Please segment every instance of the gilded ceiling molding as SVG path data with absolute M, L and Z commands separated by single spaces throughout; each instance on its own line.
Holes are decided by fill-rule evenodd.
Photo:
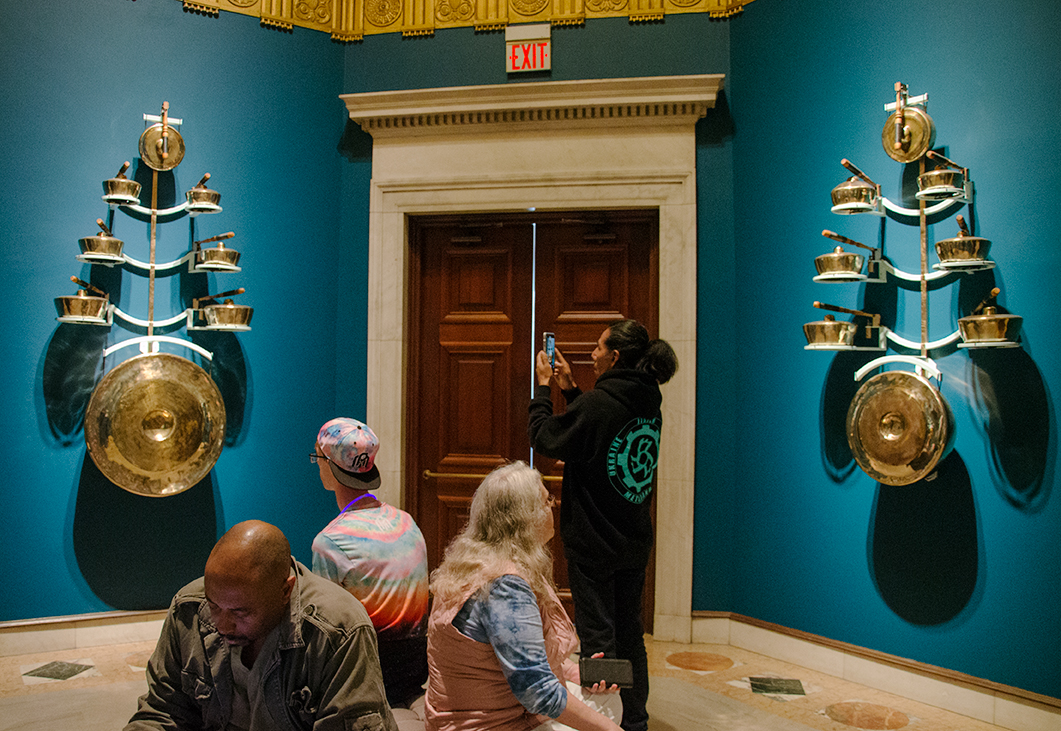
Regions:
M 469 8 L 470 12 L 466 18 L 462 16 L 444 17 L 438 16 L 440 27 L 451 27 L 454 21 L 465 23 L 470 22 L 474 23 L 475 29 L 479 31 L 501 30 L 509 24 L 508 0 L 474 0 L 474 6 Z M 468 0 L 437 0 L 440 7 L 443 3 L 455 3 L 464 2 Z
M 586 16 L 585 4 L 584 0 L 553 0 L 550 20 L 553 26 L 561 26 L 580 25 L 584 24 Z
M 744 6 L 754 0 L 180 0 L 187 11 L 216 16 L 223 10 L 258 17 L 262 26 L 286 30 L 296 26 L 329 33 L 334 40 L 345 42 L 362 40 L 365 35 L 399 32 L 406 36 L 432 36 L 436 29 L 473 26 L 478 31 L 499 30 L 516 23 L 550 23 L 555 26 L 581 25 L 589 18 L 612 17 L 628 17 L 631 22 L 661 21 L 667 14 L 686 13 L 706 13 L 715 18 L 726 18 L 741 12 Z
M 663 20 L 665 14 L 664 5 L 664 0 L 630 0 L 629 18 L 631 22 L 636 22 L 659 21 Z

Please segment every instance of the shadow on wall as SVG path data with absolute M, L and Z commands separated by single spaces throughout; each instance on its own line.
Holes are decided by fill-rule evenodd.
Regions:
M 882 599 L 901 618 L 915 625 L 938 625 L 956 618 L 973 598 L 979 579 L 979 542 L 976 510 L 969 473 L 963 460 L 956 450 L 941 461 L 936 471 L 926 479 L 904 486 L 889 486 L 878 483 L 868 532 L 868 550 L 871 575 Z
M 76 568 L 91 591 L 103 602 L 116 610 L 165 609 L 177 589 L 201 574 L 207 557 L 218 536 L 220 506 L 211 473 L 184 492 L 164 497 L 150 497 L 126 491 L 108 480 L 85 451 L 73 507 L 72 546 Z M 43 393 L 49 429 L 64 446 L 73 446 L 77 433 L 82 432 L 90 398 L 99 381 L 107 329 L 75 325 L 61 325 L 50 343 L 44 361 Z M 247 399 L 247 368 L 242 349 L 233 333 L 204 333 L 215 355 L 210 374 L 221 392 L 227 413 L 225 443 L 231 447 L 245 433 L 243 417 Z
M 846 422 L 848 410 L 861 383 L 855 380 L 853 374 L 871 360 L 879 356 L 880 352 L 856 351 L 840 351 L 833 359 L 823 385 L 820 409 L 820 429 L 822 458 L 826 473 L 834 483 L 842 483 L 854 472 L 857 466 L 848 441 Z
M 238 338 L 233 332 L 205 332 L 201 331 L 194 334 L 193 341 L 213 353 L 213 359 L 208 365 L 209 375 L 220 391 L 225 406 L 226 418 L 224 445 L 230 447 L 240 444 L 246 439 L 249 395 L 251 391 L 245 354 Z
M 337 146 L 337 150 L 343 158 L 350 162 L 364 161 L 370 163 L 372 150 L 372 139 L 371 135 L 363 131 L 359 125 L 351 119 L 347 118 L 345 122 L 343 133 Z
M 82 431 L 84 418 L 91 395 L 102 373 L 103 351 L 106 344 L 107 328 L 61 323 L 54 333 L 46 349 L 41 375 L 42 391 L 48 430 L 61 446 L 72 446 Z
M 697 146 L 719 147 L 732 140 L 735 134 L 735 124 L 724 90 L 719 90 L 714 107 L 708 109 L 704 117 L 697 122 L 695 128 L 695 136 Z
M 131 493 L 110 482 L 85 452 L 74 510 L 72 536 L 74 556 L 79 570 L 87 585 L 99 599 L 115 609 L 130 610 L 165 609 L 176 591 L 190 581 L 202 575 L 206 560 L 217 539 L 216 505 L 211 473 L 197 484 L 179 494 L 158 498 Z
M 971 397 L 983 421 L 978 426 L 986 436 L 993 467 L 998 477 L 997 488 L 1010 505 L 1028 513 L 1038 512 L 1048 501 L 1051 482 L 1044 480 L 1048 467 L 1052 436 L 1049 399 L 1041 373 L 1027 352 L 1020 348 L 1005 349 L 985 349 L 971 351 Z

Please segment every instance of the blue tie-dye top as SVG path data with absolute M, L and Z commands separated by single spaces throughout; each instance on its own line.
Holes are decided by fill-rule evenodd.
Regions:
M 517 575 L 504 575 L 489 583 L 486 591 L 477 592 L 467 600 L 452 622 L 455 629 L 473 640 L 491 645 L 510 688 L 518 700 L 529 712 L 555 719 L 565 710 L 567 702 L 567 689 L 552 671 L 547 657 L 540 611 L 534 594 L 527 581 Z

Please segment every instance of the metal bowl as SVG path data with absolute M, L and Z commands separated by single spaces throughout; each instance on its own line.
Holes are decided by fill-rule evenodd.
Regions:
M 113 236 L 102 233 L 98 235 L 86 237 L 79 239 L 80 248 L 85 259 L 95 259 L 101 261 L 120 261 L 122 257 L 123 241 Z
M 194 187 L 186 192 L 186 195 L 189 211 L 215 211 L 219 209 L 220 193 L 216 191 L 203 187 Z
M 878 200 L 877 188 L 856 176 L 852 176 L 832 190 L 831 194 L 833 205 L 833 211 L 839 213 L 855 213 L 868 211 L 876 208 Z
M 981 314 L 963 317 L 958 320 L 959 330 L 963 341 L 969 343 L 1015 342 L 1019 335 L 1022 324 L 1022 317 L 1006 313 L 1000 313 L 995 307 L 986 307 Z
M 60 321 L 77 322 L 86 322 L 101 323 L 106 322 L 106 311 L 108 303 L 108 298 L 88 295 L 85 290 L 79 290 L 77 296 L 67 296 L 57 297 L 54 301 Z
M 103 199 L 109 203 L 139 203 L 139 198 L 141 190 L 141 183 L 123 177 L 119 177 L 103 181 L 103 188 L 104 192 Z
M 941 262 L 968 262 L 985 261 L 991 242 L 984 238 L 960 234 L 956 238 L 941 240 L 935 244 L 937 254 Z
M 918 176 L 918 186 L 919 192 L 916 198 L 930 200 L 943 200 L 961 196 L 964 192 L 965 178 L 963 171 L 947 168 L 939 168 L 925 172 Z
M 803 329 L 808 345 L 827 346 L 850 346 L 853 342 L 857 327 L 856 323 L 836 320 L 831 316 L 827 315 L 824 320 L 804 324 Z
M 232 269 L 236 267 L 240 258 L 240 254 L 237 250 L 228 249 L 220 242 L 217 247 L 213 248 L 201 249 L 198 255 L 198 268 L 203 269 Z
M 853 253 L 845 252 L 841 246 L 837 246 L 831 253 L 815 257 L 815 266 L 819 275 L 836 275 L 849 274 L 853 276 L 860 275 L 864 260 L 863 256 Z
M 201 311 L 208 328 L 219 329 L 244 329 L 249 327 L 254 308 L 235 304 L 230 300 L 226 300 L 223 304 L 204 306 Z

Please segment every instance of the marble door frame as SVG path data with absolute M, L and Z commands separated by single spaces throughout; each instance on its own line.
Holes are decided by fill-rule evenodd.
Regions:
M 696 377 L 696 222 L 695 123 L 714 103 L 722 84 L 722 75 L 689 76 L 514 84 L 342 95 L 351 117 L 373 136 L 369 239 L 367 418 L 384 443 L 405 445 L 405 341 L 407 325 L 407 218 L 412 215 L 618 208 L 659 208 L 659 335 L 673 345 L 682 367 L 665 388 L 657 502 L 655 638 L 691 642 Z M 404 448 L 380 451 L 385 499 L 400 504 L 405 473 Z

